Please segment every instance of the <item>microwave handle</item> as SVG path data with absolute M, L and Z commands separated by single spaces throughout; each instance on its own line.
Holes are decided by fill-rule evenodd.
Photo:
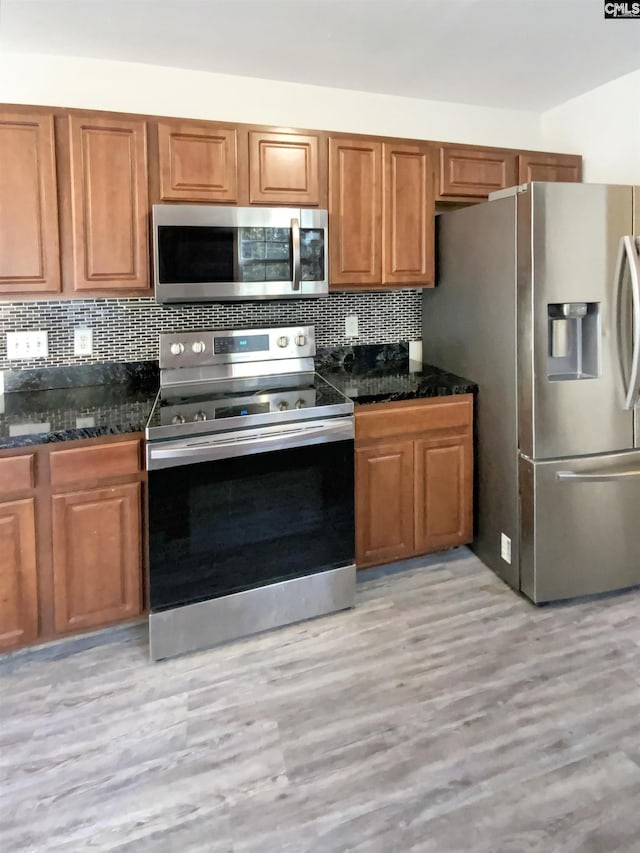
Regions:
M 295 291 L 300 291 L 300 227 L 298 218 L 292 218 L 291 221 L 292 243 L 293 263 L 292 290 Z

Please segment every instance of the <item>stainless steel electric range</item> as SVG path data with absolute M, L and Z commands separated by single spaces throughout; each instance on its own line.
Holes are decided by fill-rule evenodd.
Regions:
M 160 336 L 160 390 L 146 428 L 148 480 L 150 651 L 152 659 L 160 659 L 353 606 L 355 593 L 354 536 L 354 436 L 353 403 L 314 371 L 315 333 L 313 325 L 296 327 L 174 333 Z

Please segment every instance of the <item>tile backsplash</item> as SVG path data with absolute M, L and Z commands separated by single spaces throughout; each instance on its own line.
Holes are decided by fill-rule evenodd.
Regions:
M 0 370 L 44 367 L 112 361 L 121 362 L 156 359 L 158 355 L 158 333 L 170 331 L 278 325 L 315 324 L 317 345 L 322 347 L 349 344 L 374 344 L 420 339 L 422 299 L 420 290 L 396 290 L 387 292 L 335 293 L 322 299 L 193 305 L 158 305 L 153 297 L 54 301 L 0 302 Z M 7 361 L 6 332 L 47 330 L 49 353 L 46 359 Z M 93 356 L 74 357 L 74 328 L 89 328 L 93 330 Z M 355 339 L 345 337 L 345 316 L 357 314 L 359 337 Z

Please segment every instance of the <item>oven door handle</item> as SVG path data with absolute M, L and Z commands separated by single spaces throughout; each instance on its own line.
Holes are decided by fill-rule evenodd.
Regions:
M 343 440 L 354 440 L 354 421 L 350 416 L 262 431 L 256 435 L 248 435 L 240 431 L 215 438 L 176 442 L 159 446 L 147 442 L 147 470 L 155 470 L 163 468 L 281 450 Z

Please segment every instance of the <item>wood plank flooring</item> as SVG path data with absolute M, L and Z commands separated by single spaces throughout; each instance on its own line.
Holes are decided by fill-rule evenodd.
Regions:
M 360 577 L 356 609 L 159 664 L 148 663 L 145 626 L 121 628 L 53 646 L 0 657 L 0 851 L 119 851 L 129 853 L 345 853 L 475 853 L 640 851 L 640 591 L 537 609 L 507 588 L 466 549 L 435 557 L 416 559 Z

